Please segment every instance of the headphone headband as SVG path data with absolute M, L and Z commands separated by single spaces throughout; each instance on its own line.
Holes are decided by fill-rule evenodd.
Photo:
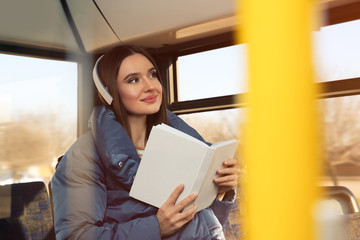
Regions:
M 98 58 L 93 69 L 93 79 L 97 89 L 101 95 L 110 106 L 112 104 L 113 98 L 109 92 L 107 88 L 103 83 L 99 77 L 98 73 L 97 68 L 99 62 L 103 56 L 102 54 L 102 56 Z

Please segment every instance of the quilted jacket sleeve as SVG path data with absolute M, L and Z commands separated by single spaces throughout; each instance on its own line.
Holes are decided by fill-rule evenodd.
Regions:
M 51 181 L 54 207 L 55 225 L 56 239 L 157 239 L 161 239 L 160 234 L 159 227 L 156 215 L 136 219 L 122 223 L 108 222 L 104 223 L 103 221 L 106 209 L 107 199 L 106 189 L 102 170 L 95 160 L 98 157 L 90 136 L 88 133 L 78 139 L 78 140 L 66 154 L 60 163 Z M 73 151 L 73 149 L 82 149 L 82 151 Z M 70 161 L 75 159 L 77 161 Z
M 227 219 L 235 202 L 236 198 L 236 193 L 235 189 L 228 191 L 225 195 L 223 200 L 221 201 L 216 198 L 213 203 L 210 207 L 213 211 L 215 215 L 221 224 L 223 225 Z

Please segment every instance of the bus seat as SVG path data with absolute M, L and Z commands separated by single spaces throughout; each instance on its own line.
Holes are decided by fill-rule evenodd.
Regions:
M 322 190 L 323 198 L 335 200 L 337 202 L 338 202 L 341 208 L 340 210 L 344 215 L 347 214 L 359 213 L 360 212 L 358 203 L 356 198 L 352 192 L 351 190 L 344 186 L 323 186 L 321 190 Z
M 53 226 L 55 226 L 54 223 L 54 210 L 53 201 L 52 192 L 51 181 L 49 181 L 48 186 L 49 194 L 49 198 L 50 204 L 52 215 Z
M 359 205 L 356 198 L 351 190 L 343 186 L 325 186 L 320 188 L 322 193 L 318 210 L 319 210 L 319 223 L 318 221 L 319 233 L 320 239 L 330 239 L 353 240 L 360 240 L 360 214 Z
M 27 239 L 50 240 L 55 239 L 51 209 L 48 194 L 45 183 L 40 181 L 38 182 L 20 183 L 0 186 L 0 235 L 2 240 L 13 239 Z

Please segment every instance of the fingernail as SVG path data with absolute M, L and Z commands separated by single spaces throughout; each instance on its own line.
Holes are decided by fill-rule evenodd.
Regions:
M 222 170 L 218 170 L 218 174 L 221 174 L 222 172 Z
M 196 193 L 193 193 L 193 196 L 196 197 L 198 196 L 198 193 L 194 192 Z

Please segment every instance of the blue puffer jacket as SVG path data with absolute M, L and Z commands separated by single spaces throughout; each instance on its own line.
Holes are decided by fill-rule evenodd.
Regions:
M 153 240 L 161 239 L 156 213 L 158 209 L 129 197 L 129 192 L 140 161 L 135 148 L 125 130 L 120 123 L 116 121 L 114 112 L 102 106 L 94 109 L 90 122 L 91 130 L 79 138 L 71 147 L 64 156 L 57 169 L 51 181 L 54 209 L 55 230 L 57 239 L 94 239 Z M 197 213 L 193 219 L 168 239 L 182 239 L 186 240 L 197 239 L 223 239 L 221 223 L 225 221 L 230 211 L 234 201 L 234 193 L 229 193 L 225 202 L 215 200 L 212 206 Z M 174 114 L 168 111 L 170 125 L 203 141 L 202 137 L 192 128 Z

